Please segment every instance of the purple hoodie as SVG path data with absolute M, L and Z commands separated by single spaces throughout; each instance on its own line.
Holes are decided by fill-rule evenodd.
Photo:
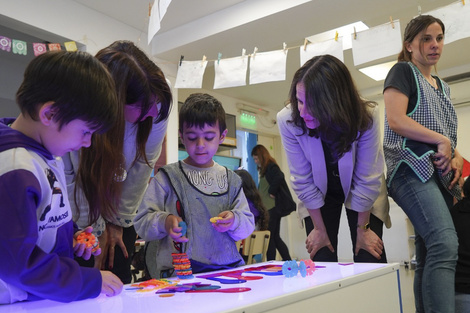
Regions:
M 53 156 L 40 143 L 9 127 L 15 119 L 0 119 L 0 220 L 3 224 L 0 228 L 0 304 L 25 300 L 48 299 L 63 302 L 67 302 L 96 297 L 100 294 L 102 281 L 100 272 L 96 269 L 80 267 L 73 257 L 73 243 L 74 225 L 68 200 L 62 160 Z

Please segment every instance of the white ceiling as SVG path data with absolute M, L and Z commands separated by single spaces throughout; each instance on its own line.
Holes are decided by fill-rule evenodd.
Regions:
M 389 22 L 390 18 L 399 19 L 403 30 L 409 20 L 418 14 L 420 8 L 422 13 L 457 2 L 453 0 L 363 0 L 359 1 L 343 0 L 173 0 L 161 23 L 161 28 L 152 42 L 152 50 L 155 57 L 176 64 L 183 54 L 185 60 L 199 60 L 204 54 L 210 60 L 215 60 L 220 51 L 222 58 L 240 56 L 243 48 L 250 54 L 256 46 L 259 52 L 279 50 L 284 42 L 290 47 L 300 46 L 304 43 L 304 38 L 357 21 L 362 21 L 371 28 Z M 290 49 L 287 60 L 287 79 L 283 82 L 273 82 L 241 87 L 218 89 L 215 92 L 275 110 L 281 109 L 287 99 L 291 78 L 300 65 L 298 49 Z M 137 29 L 147 34 L 149 5 L 150 0 L 74 0 L 77 2 L 101 12 Z M 438 74 L 444 78 L 455 75 L 470 72 L 470 38 L 446 45 L 441 59 L 438 65 Z M 345 61 L 362 95 L 375 100 L 381 96 L 383 82 L 377 82 L 358 71 L 353 65 L 351 49 L 345 51 Z M 214 79 L 213 63 L 209 62 L 203 81 L 203 88 L 212 90 Z M 387 61 L 392 61 L 396 57 L 390 57 Z M 459 95 L 468 99 L 470 95 Z

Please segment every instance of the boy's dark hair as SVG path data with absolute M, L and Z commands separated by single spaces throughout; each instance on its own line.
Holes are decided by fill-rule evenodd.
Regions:
M 97 132 L 105 132 L 112 126 L 115 121 L 117 114 L 114 104 L 116 100 L 114 82 L 106 69 L 98 60 L 88 53 L 84 52 L 50 51 L 38 56 L 31 61 L 25 70 L 24 79 L 16 95 L 16 99 L 22 114 L 30 117 L 34 120 L 38 120 L 39 107 L 46 102 L 53 101 L 52 109 L 56 111 L 53 118 L 59 125 L 59 130 L 65 125 L 74 120 L 79 119 L 85 121 L 90 128 Z
M 179 130 L 182 134 L 185 123 L 187 128 L 195 126 L 202 128 L 206 125 L 214 126 L 218 121 L 220 133 L 226 130 L 226 121 L 225 119 L 226 115 L 221 103 L 215 98 L 208 94 L 196 93 L 190 95 L 180 109 L 179 116 Z

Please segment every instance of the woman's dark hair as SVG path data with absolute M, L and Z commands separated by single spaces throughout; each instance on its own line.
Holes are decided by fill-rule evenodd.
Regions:
M 428 28 L 432 24 L 437 23 L 441 26 L 443 35 L 445 32 L 445 26 L 441 20 L 430 15 L 421 15 L 416 17 L 410 21 L 407 25 L 405 29 L 403 42 L 402 49 L 398 56 L 398 61 L 402 61 L 411 62 L 411 54 L 406 47 L 406 45 L 411 43 L 417 35 Z M 420 51 L 422 54 L 423 45 L 423 41 L 420 44 Z
M 363 100 L 358 93 L 350 73 L 344 63 L 330 55 L 315 56 L 305 63 L 295 74 L 291 85 L 289 97 L 292 108 L 292 123 L 303 130 L 303 134 L 309 132 L 298 108 L 297 89 L 298 84 L 303 84 L 305 91 L 305 105 L 310 115 L 318 121 L 319 125 L 315 130 L 316 136 L 329 145 L 334 158 L 338 159 L 351 149 L 353 142 L 359 139 L 363 132 L 371 127 L 373 120 L 370 108 L 376 106 L 375 102 Z
M 171 90 L 161 69 L 140 49 L 133 43 L 129 41 L 117 41 L 96 53 L 96 58 L 106 66 L 114 80 L 116 86 L 117 100 L 115 104 L 118 111 L 118 122 L 105 134 L 93 136 L 91 148 L 81 150 L 80 161 L 77 177 L 76 194 L 78 187 L 82 189 L 90 207 L 89 220 L 90 224 L 94 223 L 101 214 L 106 220 L 110 220 L 117 211 L 122 192 L 122 184 L 115 177 L 120 168 L 125 168 L 125 161 L 123 153 L 125 124 L 124 107 L 129 104 L 141 103 L 141 114 L 135 123 L 136 129 L 136 156 L 132 163 L 139 161 L 145 162 L 150 168 L 145 149 L 153 124 L 167 119 L 172 103 L 172 97 Z M 148 118 L 141 120 L 156 103 L 160 101 L 161 105 L 156 119 Z
M 264 205 L 261 198 L 260 194 L 253 179 L 251 175 L 248 171 L 241 169 L 233 171 L 241 177 L 243 190 L 246 197 L 248 199 L 254 204 L 259 213 L 259 218 L 258 222 L 259 230 L 267 230 L 268 228 L 269 215 L 268 211 Z
M 258 170 L 260 174 L 261 177 L 264 177 L 268 166 L 271 163 L 277 164 L 276 160 L 271 156 L 269 152 L 264 146 L 259 144 L 254 147 L 251 152 L 251 156 L 257 156 L 260 164 L 258 166 Z

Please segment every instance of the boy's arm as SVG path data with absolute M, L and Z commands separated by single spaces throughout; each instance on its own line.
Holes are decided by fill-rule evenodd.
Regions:
M 101 277 L 99 271 L 95 269 L 80 267 L 74 259 L 71 251 L 73 232 L 72 222 L 68 222 L 57 229 L 56 246 L 59 252 L 47 253 L 36 245 L 38 239 L 37 204 L 41 197 L 41 186 L 35 175 L 25 170 L 17 170 L 0 176 L 0 219 L 7 221 L 0 229 L 0 279 L 8 284 L 37 297 L 63 302 L 85 299 L 98 296 L 101 290 Z
M 240 187 L 238 194 L 232 204 L 231 211 L 234 215 L 234 222 L 232 226 L 228 232 L 232 239 L 236 241 L 243 239 L 249 236 L 253 232 L 255 228 L 254 217 L 249 208 L 249 205 L 243 191 Z
M 167 236 L 168 234 L 165 228 L 165 222 L 167 218 L 171 213 L 166 211 L 165 203 L 170 196 L 171 187 L 166 176 L 160 171 L 151 180 L 140 205 L 136 216 L 134 220 L 134 226 L 137 233 L 140 237 L 147 241 L 161 239 Z

